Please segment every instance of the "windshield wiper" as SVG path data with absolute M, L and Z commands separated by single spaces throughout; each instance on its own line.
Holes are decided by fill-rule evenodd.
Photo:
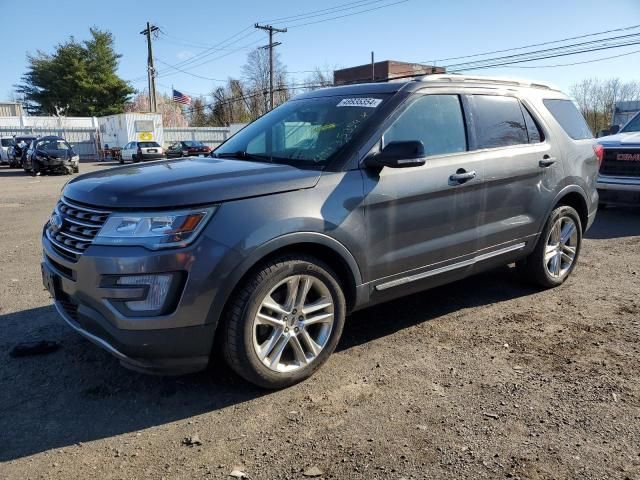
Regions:
M 272 162 L 271 157 L 264 155 L 252 154 L 245 151 L 239 151 L 235 152 L 214 153 L 212 158 L 237 158 L 241 159 L 261 161 L 262 162 L 267 161 Z

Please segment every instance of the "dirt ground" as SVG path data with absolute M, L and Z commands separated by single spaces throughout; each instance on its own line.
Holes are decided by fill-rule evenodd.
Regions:
M 311 478 L 358 479 L 520 478 L 535 479 L 640 479 L 640 210 L 609 209 L 600 212 L 585 241 L 578 268 L 568 283 L 554 290 L 540 291 L 522 284 L 509 267 L 353 314 L 348 320 L 339 349 L 312 379 L 284 391 L 263 392 L 236 378 L 221 365 L 199 374 L 176 378 L 143 376 L 123 369 L 114 358 L 78 336 L 57 317 L 39 278 L 40 232 L 67 177 L 28 178 L 19 171 L 0 167 L 0 374 L 0 478 L 95 479 L 220 479 L 244 472 L 249 479 Z M 58 340 L 62 348 L 49 355 L 12 359 L 8 352 L 18 342 L 37 339 Z M 82 164 L 83 171 L 107 168 L 103 165 Z

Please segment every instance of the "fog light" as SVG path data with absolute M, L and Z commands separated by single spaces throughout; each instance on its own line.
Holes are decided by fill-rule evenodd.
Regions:
M 149 286 L 146 299 L 142 300 L 128 301 L 124 304 L 132 311 L 140 312 L 143 311 L 151 311 L 160 310 L 164 304 L 171 285 L 172 274 L 156 274 L 154 275 L 144 275 L 124 276 L 117 279 L 117 284 L 123 286 Z

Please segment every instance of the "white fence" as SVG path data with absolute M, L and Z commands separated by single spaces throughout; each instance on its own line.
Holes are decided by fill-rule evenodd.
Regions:
M 230 129 L 227 127 L 186 127 L 180 128 L 164 127 L 164 141 L 166 146 L 178 141 L 193 140 L 199 141 L 210 147 L 215 148 L 227 139 L 230 134 Z

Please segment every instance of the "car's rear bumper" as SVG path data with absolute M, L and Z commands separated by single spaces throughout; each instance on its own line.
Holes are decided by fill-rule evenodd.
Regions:
M 152 160 L 161 159 L 165 158 L 165 155 L 161 153 L 147 154 L 149 153 L 143 153 L 142 155 L 142 159 L 145 160 Z

